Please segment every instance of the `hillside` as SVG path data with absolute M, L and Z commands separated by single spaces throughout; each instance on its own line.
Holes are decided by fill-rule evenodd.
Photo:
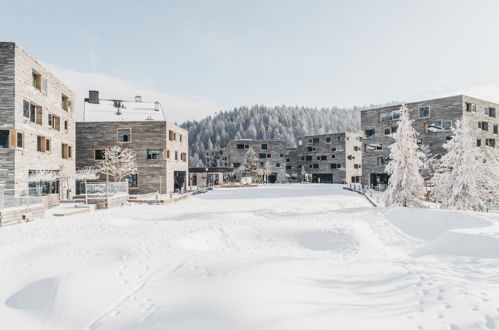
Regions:
M 289 106 L 280 106 L 270 107 L 259 105 L 254 105 L 250 107 L 243 106 L 229 111 L 223 111 L 198 121 L 188 121 L 180 125 L 189 131 L 190 156 L 194 159 L 204 160 L 205 151 L 214 147 L 225 147 L 228 141 L 241 138 L 256 139 L 276 139 L 285 140 L 289 146 L 295 145 L 296 136 L 348 131 L 360 129 L 360 111 L 367 107 L 341 108 L 336 107 L 319 109 L 307 107 Z

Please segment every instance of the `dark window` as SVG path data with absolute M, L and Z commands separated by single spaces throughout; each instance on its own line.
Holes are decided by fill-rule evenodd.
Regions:
M 50 139 L 45 139 L 45 150 L 48 152 L 50 152 L 51 148 L 51 144 L 49 143 L 51 143 Z
M 427 106 L 423 107 L 420 107 L 419 110 L 419 118 L 426 118 L 430 116 L 430 108 Z
M 124 176 L 124 178 L 128 181 L 128 185 L 130 188 L 134 188 L 138 187 L 138 175 L 136 174 L 129 174 Z
M 262 144 L 261 147 L 262 150 L 267 150 L 268 149 L 268 145 L 266 144 Z
M 327 160 L 327 156 L 325 155 L 321 156 L 320 155 L 320 160 Z
M 313 156 L 309 155 L 305 157 L 307 158 L 304 160 L 308 161 L 312 161 L 312 157 Z
M 481 145 L 481 139 L 477 139 L 476 142 L 477 147 L 480 147 Z
M 284 157 L 284 154 L 280 154 L 280 157 Z
M 326 138 L 326 143 L 327 143 L 331 142 L 331 138 L 329 137 Z
M 150 160 L 163 160 L 163 150 L 161 149 L 147 149 L 147 159 Z
M 19 148 L 23 148 L 23 133 L 21 132 L 17 132 L 17 147 Z
M 365 138 L 371 138 L 375 136 L 375 129 L 367 129 L 369 130 L 365 130 Z
M 237 144 L 237 149 L 244 149 L 244 144 Z
M 64 122 L 64 128 L 67 132 L 68 128 L 68 122 L 66 119 Z
M 267 154 L 263 153 L 259 153 L 258 157 L 263 159 L 267 158 Z
M 233 163 L 233 167 L 236 168 L 240 167 L 241 164 L 239 163 Z
M 280 167 L 280 163 L 276 163 L 276 167 Z
M 493 125 L 493 134 L 498 134 L 498 125 Z
M 287 167 L 286 165 L 286 170 L 291 170 L 292 167 L 289 165 Z
M 27 118 L 30 118 L 30 103 L 28 101 L 24 100 L 23 101 L 23 116 Z
M 286 158 L 286 162 L 290 162 L 290 161 L 289 157 L 287 160 Z
M 486 139 L 485 141 L 485 145 L 491 147 L 495 147 L 495 139 Z
M 97 160 L 104 160 L 105 158 L 105 150 L 103 149 L 95 149 L 94 152 L 94 159 Z
M 130 142 L 131 140 L 131 129 L 125 128 L 127 129 L 118 129 L 118 142 Z
M 317 168 L 315 169 L 319 168 L 319 164 L 313 164 L 313 168 Z
M 9 130 L 0 130 L 0 148 L 9 148 L 10 145 L 9 140 Z
M 320 142 L 320 138 L 313 138 L 312 140 L 314 144 L 318 144 Z
M 313 148 L 311 147 L 307 147 L 307 151 L 311 152 L 312 150 L 313 152 Z

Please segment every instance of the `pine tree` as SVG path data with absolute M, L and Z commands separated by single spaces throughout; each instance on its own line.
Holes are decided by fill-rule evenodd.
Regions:
M 412 120 L 410 120 L 407 106 L 403 104 L 400 109 L 401 116 L 399 120 L 396 134 L 394 136 L 395 141 L 390 147 L 390 161 L 385 170 L 390 176 L 387 189 L 384 194 L 385 205 L 390 206 L 394 205 L 407 207 L 420 205 L 424 192 L 424 181 L 420 173 L 423 162 L 424 154 L 421 152 L 417 143 L 417 133 L 412 126 Z
M 257 163 L 257 159 L 255 151 L 251 148 L 249 148 L 249 149 L 246 153 L 245 157 L 245 161 L 242 167 L 241 174 L 245 177 L 251 177 L 254 183 L 255 182 L 259 182 L 260 180 L 260 172 Z
M 489 197 L 483 184 L 487 181 L 483 154 L 478 147 L 476 147 L 472 138 L 472 132 L 468 120 L 464 118 L 462 122 L 457 120 L 455 127 L 452 129 L 454 137 L 443 146 L 448 152 L 442 157 L 440 167 L 438 168 L 433 180 L 435 186 L 432 192 L 434 199 L 441 203 L 441 207 L 450 209 L 482 211 L 487 210 L 486 202 Z

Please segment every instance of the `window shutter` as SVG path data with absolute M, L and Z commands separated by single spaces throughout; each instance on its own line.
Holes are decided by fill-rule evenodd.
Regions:
M 39 146 L 41 146 L 41 150 L 42 152 L 46 152 L 46 138 L 44 137 L 40 137 L 41 141 L 40 140 L 41 145 Z
M 10 147 L 14 147 L 15 148 L 17 144 L 16 130 L 12 129 L 9 129 L 9 143 Z
M 38 106 L 34 109 L 36 109 L 36 124 L 41 125 L 42 125 L 42 108 Z
M 168 151 L 165 147 L 165 149 L 163 149 L 163 158 L 166 159 L 168 158 Z
M 55 115 L 53 119 L 54 121 L 54 127 L 56 130 L 60 131 L 60 117 L 56 116 Z

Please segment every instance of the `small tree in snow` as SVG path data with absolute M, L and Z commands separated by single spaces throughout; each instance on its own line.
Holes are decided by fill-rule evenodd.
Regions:
M 96 168 L 92 167 L 82 167 L 84 168 L 77 169 L 77 170 L 74 176 L 74 179 L 80 181 L 84 181 L 85 189 L 85 203 L 88 204 L 87 191 L 87 180 L 97 180 L 99 176 L 99 172 Z
M 28 180 L 29 183 L 35 183 L 40 187 L 42 182 L 52 182 L 57 180 L 61 177 L 60 176 L 58 171 L 44 170 L 37 170 L 29 173 Z
M 455 128 L 452 129 L 454 137 L 443 146 L 448 152 L 441 158 L 441 164 L 436 173 L 433 180 L 435 186 L 432 191 L 432 196 L 445 208 L 461 210 L 467 210 L 482 211 L 486 210 L 486 201 L 491 197 L 486 192 L 486 188 L 484 184 L 487 180 L 483 154 L 480 150 L 474 143 L 472 132 L 467 119 L 463 119 L 463 122 L 459 121 L 456 122 Z
M 104 155 L 105 159 L 103 160 L 98 168 L 99 172 L 104 174 L 111 175 L 114 179 L 114 181 L 122 181 L 126 175 L 132 174 L 137 172 L 137 168 L 136 159 L 135 153 L 125 148 L 119 146 L 115 146 L 105 150 Z
M 272 173 L 271 170 L 270 162 L 268 161 L 267 160 L 264 164 L 263 173 L 265 179 L 265 183 L 268 183 L 268 178 L 271 174 Z
M 412 126 L 412 120 L 410 120 L 407 106 L 403 104 L 400 109 L 401 114 L 399 119 L 397 131 L 394 137 L 395 141 L 390 147 L 390 161 L 386 167 L 385 171 L 391 175 L 389 179 L 388 186 L 384 194 L 384 201 L 387 206 L 397 205 L 406 207 L 420 205 L 424 192 L 424 181 L 420 173 L 423 162 L 424 154 L 421 152 L 417 143 L 417 133 Z
M 242 166 L 241 172 L 242 176 L 247 177 L 251 177 L 254 182 L 258 182 L 260 178 L 260 172 L 257 163 L 257 159 L 256 154 L 252 148 L 248 148 L 250 149 L 246 152 L 245 158 L 245 162 Z

